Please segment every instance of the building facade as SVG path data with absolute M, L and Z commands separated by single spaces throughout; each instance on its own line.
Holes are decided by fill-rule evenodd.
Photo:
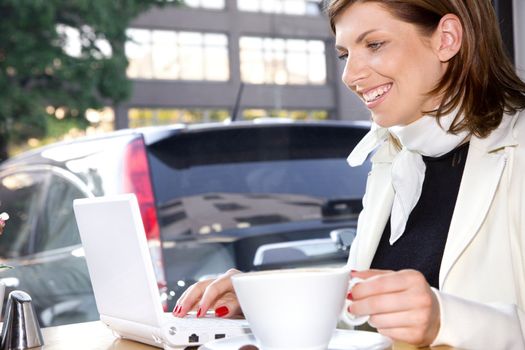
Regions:
M 194 122 L 223 120 L 235 114 L 237 119 L 278 116 L 299 119 L 343 119 L 360 120 L 367 119 L 369 114 L 363 104 L 347 90 L 340 80 L 343 65 L 336 56 L 333 39 L 326 17 L 321 10 L 320 0 L 186 0 L 186 5 L 155 8 L 137 18 L 127 32 L 131 39 L 125 47 L 130 63 L 127 74 L 133 80 L 133 93 L 131 99 L 115 109 L 115 127 L 120 128 L 183 122 Z
M 343 64 L 336 56 L 333 37 L 326 17 L 321 11 L 323 0 L 184 0 L 183 4 L 152 9 L 135 19 L 128 31 L 129 41 L 125 48 L 129 60 L 128 75 L 133 81 L 133 94 L 129 100 L 115 108 L 115 129 L 182 122 L 186 123 L 224 120 L 228 118 L 251 119 L 258 117 L 286 117 L 296 119 L 333 119 L 366 120 L 370 116 L 365 106 L 341 83 Z M 522 20 L 524 8 L 521 0 L 493 0 L 507 48 L 522 77 L 525 65 Z

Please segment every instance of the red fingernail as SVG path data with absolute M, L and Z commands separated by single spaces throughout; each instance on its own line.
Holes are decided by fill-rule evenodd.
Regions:
M 175 312 L 177 313 L 177 314 L 181 312 L 182 306 L 183 305 L 178 305 Z
M 201 308 L 199 308 L 197 313 L 197 317 L 200 317 L 201 312 Z
M 228 314 L 229 313 L 229 309 L 225 306 L 218 307 L 220 308 L 215 309 L 215 315 L 218 317 L 222 317 Z
M 179 307 L 180 306 L 176 305 L 173 310 L 172 312 L 173 314 L 177 314 L 178 313 L 178 309 Z
M 347 299 L 349 300 L 353 300 L 353 297 L 351 292 L 350 291 L 347 295 Z

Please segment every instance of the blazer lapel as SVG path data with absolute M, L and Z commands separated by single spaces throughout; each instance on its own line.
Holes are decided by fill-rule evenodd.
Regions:
M 487 214 L 499 183 L 507 160 L 507 154 L 504 148 L 518 144 L 512 134 L 512 129 L 515 119 L 510 116 L 504 116 L 501 126 L 485 139 L 480 139 L 473 137 L 470 142 L 469 150 L 455 207 L 441 264 L 439 286 L 442 287 L 451 268 L 468 245 L 474 238 Z

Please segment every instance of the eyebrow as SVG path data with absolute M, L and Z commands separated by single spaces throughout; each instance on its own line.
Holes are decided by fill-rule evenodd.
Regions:
M 368 30 L 362 33 L 356 38 L 355 43 L 356 44 L 358 44 L 363 41 L 364 38 L 369 34 L 373 32 L 378 31 L 378 29 L 370 29 L 372 30 Z M 344 50 L 344 47 L 337 45 L 334 47 L 339 50 Z
M 366 31 L 361 34 L 356 38 L 355 43 L 358 44 L 369 34 L 378 30 L 379 29 L 372 29 L 367 31 Z

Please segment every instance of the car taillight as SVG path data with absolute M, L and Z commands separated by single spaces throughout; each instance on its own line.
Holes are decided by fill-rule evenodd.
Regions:
M 152 260 L 164 309 L 167 310 L 167 299 L 166 297 L 167 285 L 163 267 L 161 243 L 160 238 L 160 231 L 158 223 L 156 208 L 149 168 L 149 164 L 143 139 L 139 138 L 132 141 L 127 145 L 124 163 L 124 171 L 123 188 L 125 193 L 134 193 L 137 198 Z

